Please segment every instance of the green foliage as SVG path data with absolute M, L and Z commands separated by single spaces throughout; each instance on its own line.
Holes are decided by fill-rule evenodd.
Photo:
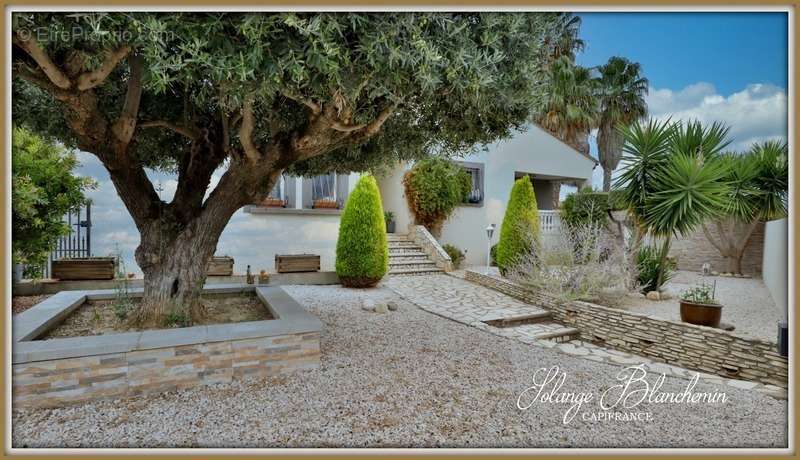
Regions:
M 592 225 L 604 226 L 608 219 L 608 212 L 610 208 L 609 199 L 609 193 L 605 192 L 596 192 L 589 187 L 584 187 L 577 192 L 567 196 L 561 204 L 560 210 L 559 214 L 562 222 L 571 228 L 576 228 L 581 226 Z
M 642 246 L 639 250 L 636 261 L 637 274 L 637 283 L 641 292 L 644 293 L 658 289 L 657 285 L 660 265 L 660 253 L 657 248 L 650 246 Z M 677 267 L 674 261 L 667 259 L 665 263 L 664 270 L 662 277 L 662 284 L 667 282 L 672 278 Z
M 720 156 L 727 170 L 726 180 L 731 189 L 724 205 L 724 214 L 741 222 L 751 222 L 755 220 L 771 220 L 783 218 L 787 215 L 788 189 L 788 149 L 786 143 L 767 141 L 768 142 L 754 144 L 749 152 L 743 154 L 729 153 Z
M 406 174 L 403 179 L 407 202 L 417 224 L 423 225 L 435 235 L 440 233 L 441 226 L 458 205 L 464 202 L 471 188 L 471 181 L 467 172 L 458 165 L 451 161 L 440 157 L 432 157 L 417 162 Z
M 70 229 L 62 220 L 64 214 L 85 202 L 84 191 L 95 185 L 91 179 L 74 175 L 73 170 L 77 165 L 77 161 L 73 153 L 54 143 L 48 142 L 26 130 L 21 128 L 14 128 L 12 134 L 12 206 L 13 228 L 12 249 L 15 262 L 36 265 L 44 264 L 48 254 L 55 246 L 60 236 L 68 233 Z
M 393 212 L 389 211 L 385 211 L 384 214 L 384 219 L 386 222 L 387 223 L 391 222 L 394 220 L 394 216 Z
M 491 246 L 490 251 L 490 266 L 497 266 L 497 244 L 495 244 Z
M 448 254 L 452 261 L 454 268 L 459 269 L 465 257 L 465 253 L 455 246 L 450 244 L 446 244 L 442 246 L 442 247 L 447 254 Z
M 370 170 L 392 161 L 418 158 L 433 150 L 445 153 L 467 153 L 523 127 L 543 90 L 543 72 L 574 24 L 555 13 L 436 12 L 355 13 L 267 12 L 111 12 L 95 13 L 19 12 L 12 14 L 12 31 L 37 36 L 42 46 L 60 68 L 66 68 L 66 57 L 76 52 L 85 59 L 80 70 L 97 70 L 106 52 L 126 43 L 143 61 L 143 92 L 139 120 L 183 120 L 185 107 L 194 119 L 207 123 L 219 120 L 219 113 L 237 114 L 246 96 L 254 96 L 255 142 L 262 145 L 302 130 L 308 121 L 307 108 L 301 100 L 310 100 L 352 109 L 352 124 L 368 123 L 387 107 L 397 103 L 397 110 L 377 135 L 358 145 L 341 146 L 330 153 L 293 165 L 294 172 L 309 174 L 335 170 L 339 172 Z M 13 117 L 41 134 L 61 139 L 72 147 L 78 140 L 65 122 L 64 111 L 54 98 L 19 78 L 13 78 Z M 149 167 L 173 169 L 191 146 L 183 137 L 167 129 L 144 129 L 136 131 L 130 154 Z M 123 106 L 129 69 L 124 60 L 101 86 L 94 88 L 101 110 L 114 116 Z M 14 48 L 14 69 L 38 67 L 28 55 Z
M 361 178 L 348 198 L 341 218 L 336 253 L 336 271 L 343 285 L 354 287 L 366 287 L 375 285 L 386 273 L 388 268 L 388 247 L 385 223 L 379 189 L 375 178 L 369 174 Z
M 680 296 L 680 299 L 688 302 L 711 305 L 719 305 L 719 302 L 715 298 L 715 282 L 712 284 L 701 283 L 700 285 L 694 286 L 682 292 Z
M 504 274 L 517 262 L 523 257 L 533 252 L 535 246 L 538 240 L 539 226 L 539 219 L 538 208 L 533 187 L 530 179 L 527 175 L 515 181 L 511 191 L 501 228 L 496 257 L 499 270 Z

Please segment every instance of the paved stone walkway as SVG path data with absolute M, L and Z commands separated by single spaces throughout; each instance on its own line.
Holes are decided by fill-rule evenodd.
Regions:
M 505 316 L 514 316 L 547 311 L 542 308 L 524 303 L 504 294 L 464 280 L 456 274 L 439 274 L 424 276 L 389 276 L 382 283 L 407 300 L 424 310 L 455 321 L 469 325 L 496 335 L 547 348 L 555 348 L 564 353 L 594 361 L 621 365 L 642 364 L 651 372 L 690 380 L 698 372 L 654 361 L 644 357 L 601 347 L 577 339 L 562 343 L 552 340 L 544 340 L 540 338 L 565 327 L 553 322 L 520 325 L 515 327 L 497 327 L 486 324 L 482 320 Z M 786 389 L 749 381 L 728 379 L 711 374 L 699 373 L 701 379 L 711 383 L 758 391 L 783 400 L 788 397 Z

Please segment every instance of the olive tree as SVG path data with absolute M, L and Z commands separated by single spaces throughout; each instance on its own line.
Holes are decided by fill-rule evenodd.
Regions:
M 12 16 L 13 60 L 13 115 L 17 123 L 99 157 L 142 237 L 134 257 L 144 273 L 144 300 L 136 317 L 141 321 L 160 319 L 170 304 L 197 318 L 202 312 L 198 300 L 205 277 L 205 267 L 227 222 L 240 207 L 263 199 L 283 171 L 302 175 L 372 169 L 388 162 L 420 158 L 433 151 L 446 155 L 470 152 L 523 126 L 542 91 L 542 70 L 559 27 L 558 14 L 541 13 L 122 13 L 16 13 Z M 171 202 L 162 202 L 146 174 L 147 167 L 174 171 L 178 176 L 177 190 Z M 208 192 L 213 172 L 224 171 L 216 187 Z

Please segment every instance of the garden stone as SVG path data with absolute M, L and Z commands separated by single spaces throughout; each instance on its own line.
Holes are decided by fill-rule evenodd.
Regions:
M 397 311 L 399 307 L 398 308 L 398 304 L 394 301 L 390 301 L 387 303 L 387 307 L 389 311 Z
M 374 311 L 377 313 L 388 313 L 389 310 L 386 304 L 385 304 L 382 303 L 375 306 Z
M 661 294 L 657 291 L 649 291 L 646 295 L 647 300 L 658 301 L 661 299 Z
M 372 299 L 364 298 L 366 299 L 362 299 L 362 310 L 370 312 L 374 312 L 376 308 L 376 306 L 373 300 Z

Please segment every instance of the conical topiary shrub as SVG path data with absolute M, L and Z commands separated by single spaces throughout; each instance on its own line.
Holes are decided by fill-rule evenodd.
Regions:
M 501 274 L 505 275 L 510 268 L 516 263 L 520 256 L 530 253 L 538 240 L 539 226 L 539 218 L 537 204 L 533 187 L 528 175 L 515 181 L 512 188 L 500 232 L 500 237 L 496 252 L 496 261 Z
M 341 218 L 336 251 L 336 271 L 343 286 L 358 288 L 371 287 L 377 284 L 388 271 L 388 247 L 384 216 L 379 189 L 374 176 L 366 175 L 361 178 L 348 198 Z

